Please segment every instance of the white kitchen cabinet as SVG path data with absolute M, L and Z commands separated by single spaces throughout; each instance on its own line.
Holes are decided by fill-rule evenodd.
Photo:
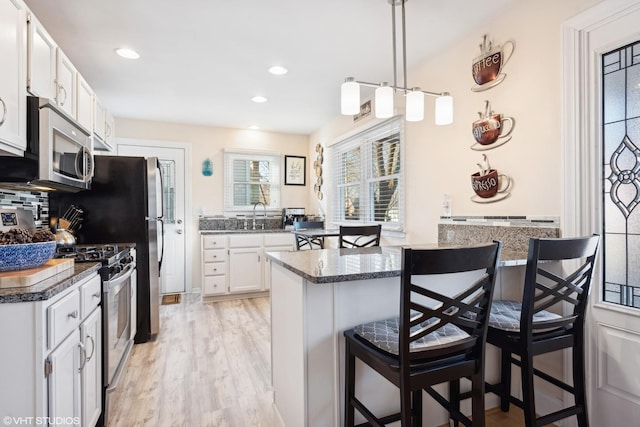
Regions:
M 245 232 L 234 234 L 203 234 L 201 238 L 202 268 L 202 296 L 212 299 L 224 299 L 250 297 L 264 295 L 269 291 L 271 280 L 265 253 L 269 251 L 288 251 L 294 249 L 294 236 L 290 233 L 249 233 Z
M 77 70 L 60 48 L 57 48 L 56 53 L 56 102 L 59 107 L 71 117 L 75 118 L 77 113 L 76 97 L 77 83 Z
M 102 362 L 101 358 L 102 352 L 102 314 L 101 307 L 98 306 L 82 323 L 80 329 L 80 337 L 83 345 L 84 363 L 81 361 L 80 373 L 81 377 L 81 415 L 82 425 L 88 427 L 94 427 L 96 424 L 102 412 Z
M 54 99 L 56 95 L 56 58 L 57 46 L 55 42 L 42 25 L 33 14 L 29 13 L 28 21 L 27 54 L 27 89 L 32 95 L 50 99 Z
M 106 109 L 105 118 L 105 141 L 107 146 L 111 147 L 115 147 L 115 119 L 111 113 Z
M 72 416 L 74 425 L 93 427 L 101 411 L 102 368 L 101 353 L 101 314 L 100 301 L 101 283 L 99 275 L 94 273 L 47 300 L 39 301 L 0 304 L 0 325 L 3 343 L 0 360 L 0 417 L 62 417 L 66 420 Z
M 0 155 L 22 155 L 26 147 L 26 6 L 19 0 L 0 0 L 0 58 L 2 62 L 0 68 Z
M 239 292 L 258 291 L 262 290 L 262 247 L 250 247 L 248 248 L 229 248 L 229 292 Z
M 76 118 L 79 124 L 83 126 L 91 134 L 93 130 L 93 126 L 94 114 L 93 110 L 94 106 L 94 94 L 93 90 L 82 76 L 78 72 L 77 77 L 76 97 L 77 103 L 77 111 Z
M 80 399 L 81 395 L 80 384 L 80 365 L 81 361 L 80 340 L 80 335 L 78 330 L 76 329 L 50 354 L 47 360 L 52 368 L 51 372 L 48 376 L 48 394 L 49 416 L 55 418 L 80 420 Z M 73 425 L 80 425 L 74 422 Z
M 94 152 L 104 152 L 108 153 L 114 151 L 113 138 L 109 138 L 107 142 L 106 131 L 107 111 L 96 95 L 94 93 L 94 121 L 93 119 L 94 125 L 93 130 L 94 136 L 93 140 L 94 144 Z

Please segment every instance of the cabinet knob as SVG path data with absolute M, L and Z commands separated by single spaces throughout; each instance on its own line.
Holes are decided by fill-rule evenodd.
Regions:
M 68 317 L 75 319 L 78 318 L 78 310 L 75 310 L 71 312 L 68 315 Z
M 93 298 L 98 298 L 99 300 L 100 296 L 100 292 L 97 292 L 92 295 Z

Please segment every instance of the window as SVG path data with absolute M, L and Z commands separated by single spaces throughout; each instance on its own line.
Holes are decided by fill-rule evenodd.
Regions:
M 175 223 L 175 172 L 176 166 L 175 161 L 160 159 L 159 161 L 162 172 L 162 181 L 163 189 L 162 187 L 163 207 L 163 219 L 165 223 Z
M 603 223 L 604 237 L 603 241 L 604 267 L 604 301 L 640 309 L 640 103 L 640 41 L 602 55 L 603 97 L 603 144 L 602 148 L 603 170 Z
M 280 205 L 280 156 L 276 154 L 241 152 L 225 152 L 225 209 L 229 211 L 242 211 L 251 210 L 256 203 L 264 203 L 268 209 L 278 209 Z
M 402 230 L 404 218 L 404 188 L 402 169 L 402 121 L 398 118 L 394 118 L 345 140 L 333 146 L 333 163 L 336 199 L 333 208 L 333 220 L 337 223 L 381 223 L 386 230 Z

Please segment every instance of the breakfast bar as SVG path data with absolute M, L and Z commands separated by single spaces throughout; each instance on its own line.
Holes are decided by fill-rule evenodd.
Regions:
M 374 247 L 359 249 L 330 249 L 290 252 L 270 252 L 272 284 L 271 296 L 272 372 L 275 405 L 285 426 L 341 426 L 343 415 L 344 342 L 343 331 L 364 322 L 378 320 L 397 315 L 399 308 L 401 257 L 401 247 Z M 398 390 L 379 376 L 368 374 L 366 365 L 358 365 L 357 384 L 362 389 L 358 393 L 368 406 L 386 413 L 398 408 Z M 424 400 L 425 426 L 437 426 L 447 422 L 448 416 L 440 407 Z M 526 265 L 526 252 L 506 250 L 502 253 L 500 267 Z M 453 274 L 433 282 L 433 286 L 455 293 L 456 281 Z M 523 274 L 521 269 L 502 269 L 496 282 L 495 297 L 503 297 L 500 274 Z M 495 369 L 487 368 L 487 377 L 497 370 L 497 361 Z M 434 248 L 437 244 L 419 246 Z

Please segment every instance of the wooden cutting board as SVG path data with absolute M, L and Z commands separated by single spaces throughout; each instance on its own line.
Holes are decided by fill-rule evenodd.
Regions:
M 30 286 L 55 275 L 74 266 L 74 260 L 68 258 L 66 259 L 51 259 L 39 267 L 31 269 L 20 270 L 4 272 L 0 272 L 0 288 L 8 288 Z

